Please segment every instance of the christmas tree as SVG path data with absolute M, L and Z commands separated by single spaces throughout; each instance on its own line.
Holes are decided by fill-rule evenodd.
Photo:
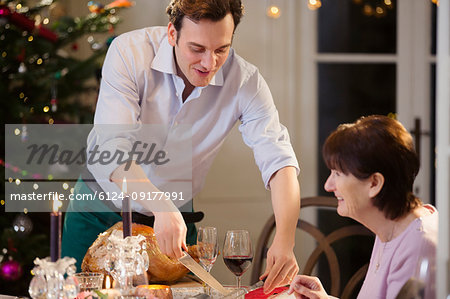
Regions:
M 114 29 L 119 22 L 118 10 L 132 5 L 129 0 L 118 0 L 105 5 L 91 1 L 87 5 L 85 16 L 73 17 L 67 15 L 62 4 L 52 0 L 28 1 L 0 0 L 0 67 L 1 71 L 0 90 L 4 123 L 19 124 L 22 135 L 26 137 L 26 125 L 38 123 L 88 123 L 92 121 L 93 111 L 98 85 L 99 73 L 107 48 L 114 36 Z M 28 296 L 28 288 L 31 278 L 34 258 L 49 256 L 49 213 L 5 213 L 4 183 L 2 184 L 0 230 L 0 294 Z M 12 169 L 22 178 L 33 178 L 34 174 L 6 163 L 4 158 L 5 138 L 2 132 L 2 145 L 0 163 L 4 177 L 5 168 Z M 85 59 L 75 58 L 79 41 L 87 41 L 91 47 L 91 54 Z M 97 41 L 92 35 L 102 33 L 102 41 Z M 78 99 L 89 96 L 88 105 Z

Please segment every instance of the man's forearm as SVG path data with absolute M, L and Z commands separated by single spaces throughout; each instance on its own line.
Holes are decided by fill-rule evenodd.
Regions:
M 293 248 L 295 244 L 295 232 L 299 214 L 300 206 L 300 189 L 296 173 L 296 169 L 293 167 L 284 167 L 276 172 L 273 176 L 270 181 L 272 203 L 276 222 L 276 232 L 274 241 L 281 242 Z

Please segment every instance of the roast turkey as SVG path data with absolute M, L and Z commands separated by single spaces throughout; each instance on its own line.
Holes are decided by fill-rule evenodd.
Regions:
M 173 283 L 183 277 L 190 271 L 175 259 L 173 259 L 161 252 L 157 244 L 153 228 L 144 225 L 133 223 L 132 226 L 132 235 L 143 235 L 146 239 L 147 247 L 147 251 L 149 259 L 148 278 L 150 282 L 167 283 Z M 103 263 L 107 254 L 106 243 L 109 236 L 114 230 L 123 230 L 123 226 L 122 222 L 119 222 L 104 232 L 100 234 L 88 250 L 82 262 L 82 271 L 89 272 L 99 272 L 106 273 L 102 266 Z M 198 262 L 197 245 L 188 246 L 188 253 Z

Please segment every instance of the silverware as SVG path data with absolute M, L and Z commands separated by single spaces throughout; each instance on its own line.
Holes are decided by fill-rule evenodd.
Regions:
M 224 296 L 226 296 L 229 292 L 209 273 L 199 264 L 187 253 L 183 251 L 184 255 L 180 258 L 177 260 L 181 263 L 199 278 L 211 287 L 218 291 L 218 292 Z

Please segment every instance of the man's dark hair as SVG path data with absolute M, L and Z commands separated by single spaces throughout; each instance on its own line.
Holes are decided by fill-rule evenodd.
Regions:
M 202 19 L 208 19 L 212 21 L 220 21 L 229 13 L 231 13 L 234 23 L 234 30 L 235 30 L 240 21 L 240 20 L 243 15 L 243 6 L 240 0 L 172 0 L 166 10 L 169 17 L 169 21 L 173 24 L 178 33 L 181 31 L 182 25 L 182 21 L 185 16 L 194 22 L 198 22 Z
M 381 173 L 384 177 L 384 184 L 381 190 L 373 200 L 373 204 L 389 219 L 396 219 L 400 218 L 422 203 L 413 193 L 413 184 L 420 167 L 419 159 L 414 148 L 412 137 L 400 122 L 385 116 L 373 115 L 358 119 L 355 123 L 341 125 L 326 139 L 322 152 L 324 160 L 328 168 L 341 171 L 345 174 L 351 174 L 360 179 L 366 179 L 376 172 Z

